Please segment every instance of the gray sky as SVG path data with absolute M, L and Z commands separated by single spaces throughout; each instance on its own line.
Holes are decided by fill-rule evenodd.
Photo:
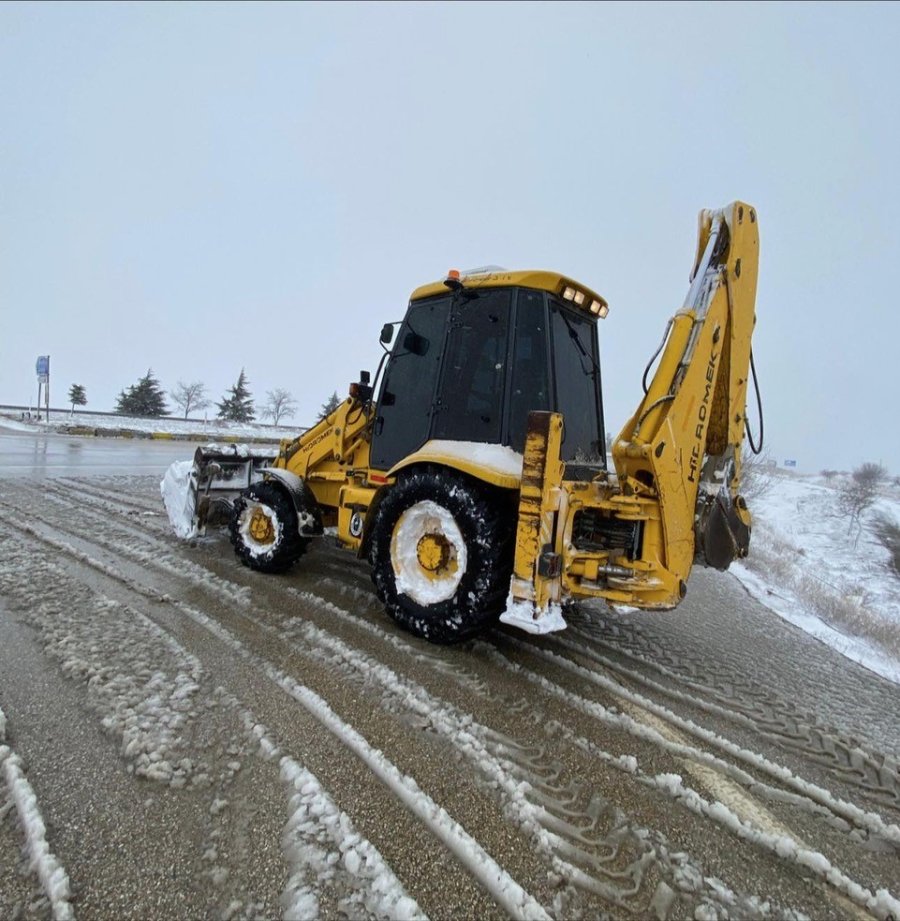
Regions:
M 767 445 L 776 459 L 797 458 L 800 470 L 842 469 L 875 459 L 900 474 L 900 428 L 896 406 L 899 320 L 891 292 L 898 247 L 898 115 L 900 8 L 897 4 L 337 4 L 5 4 L 0 12 L 0 402 L 23 403 L 36 395 L 34 360 L 50 353 L 54 403 L 62 404 L 73 381 L 86 386 L 90 409 L 113 409 L 116 395 L 151 368 L 168 391 L 180 380 L 202 380 L 217 401 L 245 367 L 256 400 L 278 386 L 291 390 L 299 402 L 297 424 L 309 423 L 326 397 L 378 362 L 381 323 L 402 318 L 411 289 L 454 268 L 487 264 L 560 270 L 601 292 L 612 305 L 601 334 L 607 425 L 616 432 L 639 400 L 642 369 L 686 291 L 699 210 L 742 198 L 759 209 L 762 254 L 754 349 L 765 402 Z

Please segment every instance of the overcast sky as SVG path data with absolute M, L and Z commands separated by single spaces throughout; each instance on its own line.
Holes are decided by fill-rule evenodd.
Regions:
M 778 462 L 796 458 L 800 470 L 845 469 L 875 459 L 900 474 L 898 315 L 893 274 L 898 254 L 900 127 L 900 7 L 896 4 L 553 4 L 14 4 L 0 4 L 0 403 L 25 403 L 36 396 L 35 358 L 51 354 L 52 403 L 61 405 L 72 382 L 85 385 L 90 408 L 112 410 L 117 394 L 151 368 L 167 391 L 182 381 L 202 380 L 217 401 L 244 367 L 255 399 L 280 386 L 295 394 L 298 424 L 309 423 L 327 397 L 378 361 L 381 323 L 402 318 L 411 290 L 455 267 L 549 268 L 572 276 L 606 296 L 612 309 L 600 328 L 607 424 L 616 432 L 640 399 L 642 369 L 686 291 L 699 210 L 742 198 L 758 208 L 762 251 L 754 349 L 764 398 L 767 445 Z

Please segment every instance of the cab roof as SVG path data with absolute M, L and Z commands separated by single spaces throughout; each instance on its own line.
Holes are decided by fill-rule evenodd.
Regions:
M 571 288 L 585 295 L 581 307 L 588 312 L 592 301 L 599 301 L 603 306 L 608 306 L 604 298 L 586 286 L 568 277 L 555 272 L 540 270 L 509 271 L 505 270 L 493 270 L 460 275 L 460 280 L 466 288 L 473 289 L 495 287 L 515 286 L 542 290 L 562 297 L 565 290 Z M 434 296 L 449 291 L 442 280 L 421 286 L 414 290 L 411 296 L 412 301 Z

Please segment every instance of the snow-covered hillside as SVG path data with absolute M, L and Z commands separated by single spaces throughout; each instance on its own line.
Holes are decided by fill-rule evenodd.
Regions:
M 731 569 L 752 595 L 785 619 L 886 678 L 900 683 L 900 575 L 892 568 L 891 555 L 870 529 L 878 514 L 900 523 L 900 489 L 885 486 L 857 530 L 839 510 L 840 476 L 803 478 L 775 472 L 761 477 L 759 494 L 750 500 L 754 523 L 749 559 Z

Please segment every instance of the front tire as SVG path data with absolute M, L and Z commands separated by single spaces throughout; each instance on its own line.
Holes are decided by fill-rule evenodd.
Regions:
M 502 490 L 492 490 L 472 479 L 444 468 L 420 468 L 402 477 L 380 503 L 373 526 L 370 559 L 376 592 L 392 618 L 406 630 L 436 643 L 456 643 L 480 632 L 496 621 L 505 604 L 509 588 L 513 553 L 513 506 L 511 498 Z
M 243 564 L 256 571 L 267 573 L 282 573 L 291 567 L 306 551 L 309 541 L 299 536 L 297 514 L 292 501 L 283 488 L 271 482 L 261 482 L 252 485 L 236 500 L 229 526 L 230 538 L 236 554 Z

